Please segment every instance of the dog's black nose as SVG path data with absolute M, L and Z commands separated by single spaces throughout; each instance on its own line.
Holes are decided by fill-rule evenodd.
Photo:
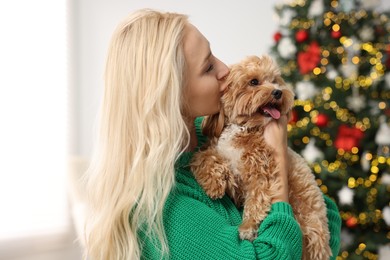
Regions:
M 271 94 L 272 94 L 275 99 L 280 99 L 282 95 L 282 91 L 277 89 L 276 89 L 274 90 L 273 90 Z

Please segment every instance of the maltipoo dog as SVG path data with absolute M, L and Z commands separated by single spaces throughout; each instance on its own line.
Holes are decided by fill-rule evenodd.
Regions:
M 272 120 L 277 120 L 282 115 L 290 113 L 294 103 L 294 94 L 286 85 L 275 62 L 268 56 L 251 56 L 232 66 L 227 80 L 229 84 L 221 99 L 221 108 L 219 113 L 205 118 L 203 124 L 203 133 L 209 137 L 209 143 L 205 148 L 194 155 L 191 165 L 195 178 L 211 199 L 221 198 L 227 193 L 239 208 L 243 206 L 243 221 L 239 228 L 239 235 L 241 239 L 253 240 L 257 237 L 258 227 L 270 210 L 272 199 L 280 188 L 279 175 L 280 167 L 274 155 L 274 150 L 266 143 L 263 135 L 265 126 Z M 297 221 L 300 225 L 303 235 L 303 260 L 328 259 L 331 255 L 329 244 L 330 235 L 328 229 L 326 207 L 323 196 L 307 163 L 300 155 L 288 148 L 288 164 L 289 200 Z

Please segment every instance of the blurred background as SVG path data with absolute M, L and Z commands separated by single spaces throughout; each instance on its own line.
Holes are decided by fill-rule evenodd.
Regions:
M 390 259 L 389 234 L 390 217 L 389 198 L 390 184 L 389 157 L 390 135 L 389 124 L 390 76 L 386 82 L 389 52 L 389 19 L 386 10 L 390 10 L 390 2 L 386 0 L 277 0 L 273 1 L 193 0 L 182 1 L 166 0 L 35 0 L 21 0 L 0 2 L 0 207 L 0 260 L 43 260 L 82 259 L 82 243 L 76 238 L 81 235 L 84 218 L 84 191 L 79 181 L 92 155 L 96 118 L 102 93 L 105 59 L 110 37 L 116 26 L 129 12 L 145 7 L 188 14 L 191 22 L 206 36 L 216 57 L 228 64 L 236 62 L 248 55 L 272 54 L 279 63 L 286 81 L 297 91 L 296 111 L 289 127 L 291 145 L 307 159 L 316 175 L 320 188 L 338 203 L 343 219 L 343 242 L 339 259 Z
M 270 51 L 279 63 L 284 80 L 294 88 L 296 96 L 295 105 L 288 128 L 290 146 L 304 157 L 312 169 L 318 185 L 323 192 L 337 203 L 342 221 L 341 246 L 337 259 L 390 259 L 390 204 L 390 38 L 389 1 L 383 2 L 375 0 L 297 0 L 275 6 L 275 10 L 278 18 L 278 28 L 274 35 L 274 43 Z

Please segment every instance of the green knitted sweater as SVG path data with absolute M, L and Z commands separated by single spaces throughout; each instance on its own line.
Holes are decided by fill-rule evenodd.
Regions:
M 273 203 L 268 216 L 264 219 L 259 228 L 258 237 L 252 242 L 245 240 L 240 240 L 238 233 L 238 227 L 242 221 L 242 210 L 237 209 L 231 200 L 226 196 L 221 199 L 215 200 L 210 199 L 195 180 L 188 166 L 193 153 L 189 152 L 183 154 L 176 163 L 176 184 L 165 205 L 163 218 L 169 249 L 169 256 L 163 259 L 172 259 L 190 260 L 197 259 L 206 260 L 211 259 L 220 260 L 241 259 L 245 260 L 252 259 L 283 259 L 301 259 L 302 249 L 302 236 L 299 226 L 294 217 L 290 204 L 282 202 Z M 339 250 L 340 238 L 341 219 L 336 204 L 326 196 L 324 196 L 327 207 L 327 214 L 329 222 L 329 228 L 331 235 L 330 244 L 333 254 L 332 259 L 335 259 Z M 162 259 L 153 241 L 157 239 L 141 235 L 142 247 L 142 259 Z M 199 145 L 203 144 L 206 139 L 201 133 L 200 125 L 202 118 L 197 118 L 196 123 Z

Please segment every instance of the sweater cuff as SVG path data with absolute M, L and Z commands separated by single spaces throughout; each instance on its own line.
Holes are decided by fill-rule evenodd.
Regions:
M 335 260 L 339 252 L 340 248 L 341 234 L 340 236 L 341 230 L 341 219 L 336 203 L 329 198 L 325 194 L 324 197 L 327 208 L 328 227 L 330 232 L 331 237 L 329 243 L 330 246 L 332 250 L 333 255 L 330 260 Z
M 257 239 L 253 242 L 257 248 L 257 257 L 260 259 L 301 259 L 302 253 L 302 234 L 298 223 L 296 222 L 291 205 L 285 202 L 276 202 L 271 205 L 271 209 L 267 217 L 264 219 L 259 228 L 259 233 Z
M 276 202 L 271 205 L 271 212 L 276 212 L 288 214 L 293 216 L 293 212 L 292 208 L 290 204 L 286 202 Z

